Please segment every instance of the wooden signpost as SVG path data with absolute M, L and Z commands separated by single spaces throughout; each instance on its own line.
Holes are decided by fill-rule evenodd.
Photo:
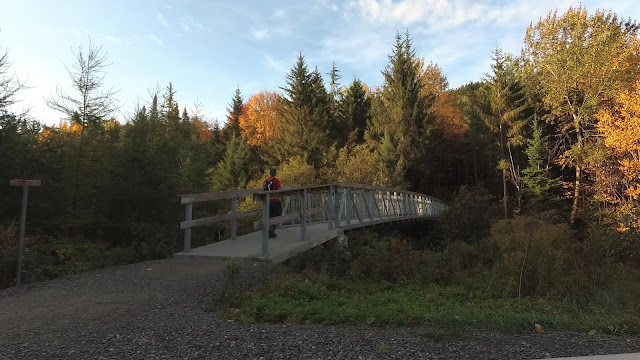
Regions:
M 19 186 L 23 187 L 23 196 L 21 213 L 21 217 L 19 238 L 18 255 L 17 272 L 16 281 L 16 285 L 21 285 L 22 262 L 23 258 L 24 238 L 26 221 L 26 216 L 28 193 L 28 188 L 32 186 L 36 187 L 41 185 L 41 180 L 13 179 L 9 181 L 11 186 Z

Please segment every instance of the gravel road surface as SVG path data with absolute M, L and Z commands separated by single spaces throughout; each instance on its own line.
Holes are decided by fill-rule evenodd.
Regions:
M 295 324 L 285 328 L 276 324 L 248 324 L 227 321 L 211 311 L 212 297 L 224 280 L 227 261 L 212 259 L 192 259 L 178 258 L 120 266 L 11 289 L 0 290 L 0 360 L 27 359 L 413 359 L 521 359 L 635 352 L 640 351 L 640 338 L 566 333 L 512 334 L 484 331 L 471 332 L 452 339 L 433 341 L 419 328 L 384 329 L 370 327 L 344 327 Z M 267 263 L 240 262 L 241 269 L 237 281 L 250 287 L 276 274 Z

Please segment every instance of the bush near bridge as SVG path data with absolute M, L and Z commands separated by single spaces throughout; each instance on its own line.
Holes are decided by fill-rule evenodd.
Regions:
M 548 331 L 569 330 L 573 331 L 634 334 L 640 333 L 640 262 L 636 259 L 640 249 L 640 235 L 630 232 L 620 233 L 596 225 L 580 230 L 574 230 L 548 213 L 542 213 L 496 221 L 486 238 L 468 242 L 468 238 L 442 238 L 441 232 L 444 225 L 431 224 L 418 230 L 410 223 L 411 233 L 401 227 L 390 232 L 386 228 L 351 233 L 347 250 L 336 245 L 315 249 L 289 261 L 287 275 L 243 296 L 235 296 L 227 308 L 226 317 L 251 322 L 314 323 L 385 326 L 424 325 L 428 330 L 450 334 L 469 328 L 490 328 L 512 331 L 533 331 L 536 323 Z

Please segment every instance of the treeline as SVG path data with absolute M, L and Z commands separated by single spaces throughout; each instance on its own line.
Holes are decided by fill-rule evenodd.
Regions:
M 600 10 L 590 14 L 581 6 L 560 14 L 553 12 L 528 27 L 521 55 L 506 54 L 498 47 L 492 54 L 491 70 L 484 78 L 452 90 L 440 67 L 417 56 L 409 33 L 398 34 L 383 72 L 384 84 L 370 87 L 357 77 L 344 84 L 335 62 L 325 77 L 300 54 L 279 91 L 264 91 L 244 99 L 239 89 L 232 97 L 223 128 L 206 121 L 199 112 L 180 107 L 173 84 L 155 93 L 128 118 L 114 119 L 114 90 L 105 87 L 106 63 L 102 48 L 92 45 L 79 50 L 70 74 L 74 94 L 58 93 L 47 102 L 68 119 L 59 126 L 47 126 L 26 114 L 14 114 L 9 107 L 22 84 L 10 75 L 8 56 L 0 58 L 0 185 L 0 225 L 16 222 L 20 192 L 7 186 L 10 178 L 42 178 L 44 186 L 31 192 L 29 215 L 31 229 L 55 236 L 78 237 L 136 249 L 141 259 L 162 256 L 174 251 L 182 209 L 178 203 L 178 194 L 259 187 L 268 167 L 277 167 L 284 185 L 308 185 L 339 180 L 404 188 L 449 200 L 460 186 L 483 186 L 502 203 L 495 210 L 502 218 L 522 213 L 556 209 L 570 221 L 597 221 L 624 230 L 639 228 L 640 130 L 639 88 L 640 60 L 637 23 Z

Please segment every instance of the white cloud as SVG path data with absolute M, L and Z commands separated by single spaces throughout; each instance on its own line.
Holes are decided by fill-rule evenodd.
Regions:
M 334 35 L 321 40 L 322 48 L 320 52 L 320 58 L 313 59 L 317 61 L 330 61 L 334 60 L 343 63 L 369 63 L 385 58 L 385 55 L 390 51 L 392 44 L 379 33 L 366 31 L 354 31 L 349 32 L 350 35 L 346 36 L 341 34 Z
M 288 68 L 286 64 L 282 61 L 274 59 L 272 56 L 267 54 L 268 55 L 264 55 L 264 64 L 269 68 L 281 73 L 286 73 L 288 72 Z
M 70 29 L 70 31 L 72 34 L 80 38 L 85 38 L 92 37 L 92 33 L 90 31 L 86 30 L 79 30 L 75 28 Z
M 148 38 L 153 41 L 160 46 L 163 46 L 163 42 L 155 36 L 149 33 Z
M 105 40 L 115 43 L 119 42 L 118 41 L 118 39 L 112 35 L 108 34 L 105 35 Z
M 272 16 L 274 18 L 281 18 L 287 15 L 287 10 L 283 8 L 279 8 L 275 10 Z
M 255 29 L 251 30 L 251 34 L 255 39 L 260 40 L 264 39 L 268 34 L 270 29 L 264 28 L 261 29 Z
M 401 24 L 405 26 L 416 23 L 424 23 L 429 31 L 440 31 L 450 29 L 466 23 L 475 22 L 504 24 L 516 21 L 522 23 L 523 18 L 531 20 L 532 15 L 539 16 L 544 15 L 549 9 L 558 8 L 562 9 L 580 2 L 576 0 L 563 0 L 559 1 L 547 0 L 540 0 L 533 2 L 526 0 L 521 0 L 506 2 L 485 1 L 479 2 L 472 0 L 404 0 L 395 2 L 390 0 L 355 0 L 348 3 L 345 8 L 347 16 L 354 11 L 366 20 L 376 23 Z
M 189 16 L 183 16 L 185 17 L 180 17 L 178 20 L 182 29 L 186 32 L 190 32 L 195 29 L 202 31 L 206 30 L 206 27 L 200 23 L 196 21 L 193 17 Z
M 157 14 L 157 19 L 160 24 L 165 27 L 168 27 L 169 25 L 162 14 L 160 13 Z

